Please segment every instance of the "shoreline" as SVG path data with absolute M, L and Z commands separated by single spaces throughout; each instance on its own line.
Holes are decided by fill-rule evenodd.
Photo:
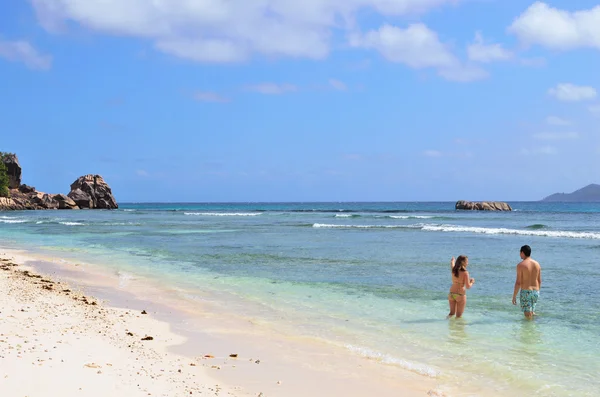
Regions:
M 172 332 L 170 325 L 139 311 L 108 306 L 71 284 L 56 280 L 28 265 L 28 257 L 19 252 L 2 248 L 0 255 L 0 287 L 3 292 L 0 296 L 0 363 L 0 395 L 52 396 L 59 395 L 64 397 L 77 396 L 134 396 L 211 395 L 246 396 L 250 394 L 222 386 L 210 376 L 203 359 L 192 359 L 170 352 L 170 347 L 186 342 L 183 337 Z
M 105 303 L 97 302 L 99 308 L 109 311 L 139 313 L 145 309 L 152 320 L 169 328 L 170 337 L 178 342 L 163 346 L 165 357 L 182 360 L 196 360 L 197 368 L 203 368 L 190 382 L 209 388 L 212 382 L 219 384 L 221 393 L 226 392 L 233 396 L 259 395 L 292 397 L 309 395 L 320 396 L 342 395 L 347 396 L 397 396 L 399 392 L 404 396 L 448 396 L 438 389 L 437 380 L 400 368 L 386 365 L 365 357 L 354 355 L 317 340 L 278 332 L 262 324 L 224 312 L 216 313 L 209 303 L 185 301 L 170 294 L 168 288 L 141 277 L 135 277 L 122 286 L 123 279 L 96 265 L 70 263 L 58 256 L 51 258 L 24 251 L 0 247 L 0 258 L 12 257 L 19 267 L 25 265 L 38 273 L 80 289 L 86 296 L 93 295 Z M 29 282 L 32 288 L 38 287 L 27 277 L 23 282 Z M 200 373 L 208 380 L 200 383 Z M 66 299 L 72 305 L 77 305 L 77 301 Z M 236 354 L 237 358 L 230 358 L 229 354 Z

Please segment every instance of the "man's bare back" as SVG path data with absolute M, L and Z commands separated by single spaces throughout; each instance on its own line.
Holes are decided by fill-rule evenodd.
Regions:
M 517 270 L 520 274 L 520 288 L 524 290 L 538 290 L 539 292 L 541 281 L 541 268 L 539 263 L 535 260 L 531 258 L 526 258 L 517 265 Z
M 531 319 L 535 314 L 535 309 L 539 295 L 539 291 L 541 287 L 541 267 L 539 263 L 530 257 L 531 253 L 531 248 L 527 245 L 521 247 L 520 256 L 522 260 L 517 266 L 517 272 L 512 301 L 513 305 L 517 304 L 516 298 L 518 293 L 520 298 L 520 306 L 526 318 Z

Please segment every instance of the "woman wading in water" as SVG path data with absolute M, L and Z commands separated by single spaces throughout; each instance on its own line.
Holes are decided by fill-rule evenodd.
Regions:
M 450 311 L 448 319 L 455 315 L 459 319 L 462 315 L 466 306 L 467 299 L 466 294 L 466 289 L 470 289 L 475 282 L 475 278 L 469 278 L 469 274 L 467 270 L 468 262 L 468 257 L 464 255 L 460 255 L 456 260 L 453 256 L 451 260 L 452 284 L 448 296 Z

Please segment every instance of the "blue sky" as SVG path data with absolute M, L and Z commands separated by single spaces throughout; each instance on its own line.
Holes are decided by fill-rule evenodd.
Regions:
M 16 152 L 24 169 L 24 182 L 51 193 L 65 192 L 79 175 L 101 173 L 111 186 L 118 201 L 370 201 L 537 200 L 556 192 L 570 192 L 590 183 L 600 183 L 600 6 L 598 1 L 414 0 L 162 0 L 3 0 L 0 10 L 0 151 Z

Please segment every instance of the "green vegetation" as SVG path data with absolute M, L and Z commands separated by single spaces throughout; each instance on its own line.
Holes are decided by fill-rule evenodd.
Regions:
M 7 168 L 3 160 L 5 156 L 9 155 L 11 153 L 6 153 L 0 152 L 0 197 L 8 197 L 9 195 L 9 178 L 7 172 Z
M 9 178 L 7 172 L 7 168 L 3 161 L 0 161 L 0 197 L 8 197 L 9 193 L 9 188 L 8 190 L 9 182 Z

